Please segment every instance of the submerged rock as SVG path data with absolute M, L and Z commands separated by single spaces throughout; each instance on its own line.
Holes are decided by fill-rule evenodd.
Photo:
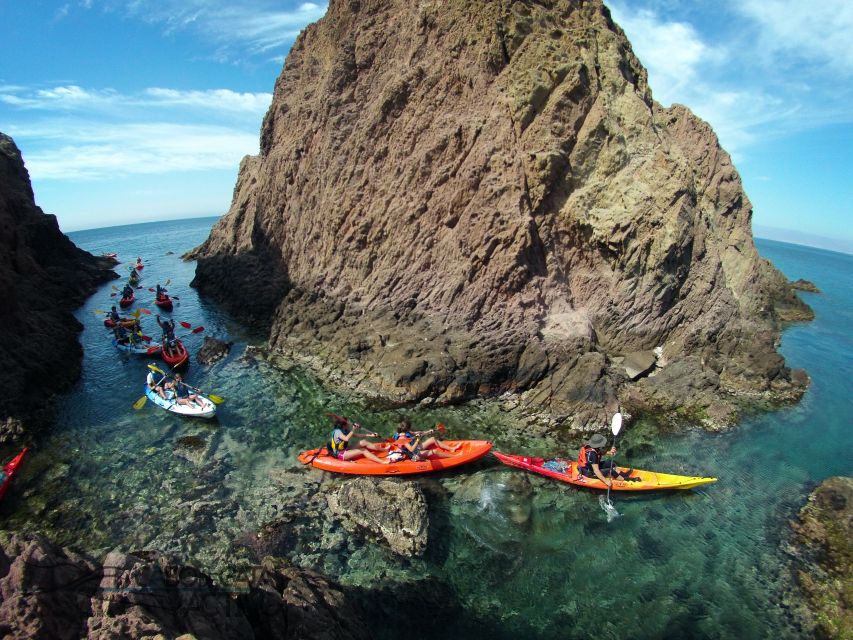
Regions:
M 800 547 L 793 549 L 798 566 L 798 581 L 805 594 L 821 636 L 828 638 L 853 638 L 853 477 L 833 477 L 826 480 L 810 494 L 796 521 L 792 523 L 796 542 Z
M 225 357 L 229 352 L 233 342 L 225 342 L 212 337 L 206 336 L 203 344 L 196 356 L 196 361 L 201 364 L 206 365 L 210 365 Z
M 199 259 L 193 285 L 247 318 L 270 326 L 270 348 L 366 392 L 400 402 L 455 402 L 476 396 L 526 391 L 525 401 L 576 427 L 599 422 L 613 396 L 662 410 L 705 410 L 715 398 L 790 400 L 804 392 L 774 348 L 784 317 L 809 313 L 780 272 L 758 255 L 751 236 L 751 208 L 739 176 L 709 125 L 678 104 L 666 109 L 653 100 L 645 70 L 601 0 L 582 2 L 351 2 L 331 0 L 325 17 L 299 34 L 282 71 L 261 131 L 260 155 L 243 159 L 230 210 L 191 257 Z M 689 359 L 679 373 L 694 380 L 669 391 L 670 377 L 655 376 L 635 385 L 611 359 L 621 354 L 648 350 L 664 344 L 670 366 Z
M 342 485 L 336 492 L 329 494 L 327 498 L 331 512 L 338 516 L 347 530 L 364 532 L 384 543 L 397 554 L 408 556 L 420 555 L 425 551 L 428 539 L 428 516 L 426 499 L 417 484 L 390 480 L 377 480 L 369 478 L 357 478 Z

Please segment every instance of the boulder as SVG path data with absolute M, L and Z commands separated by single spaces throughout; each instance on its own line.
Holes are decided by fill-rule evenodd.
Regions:
M 206 335 L 202 346 L 196 356 L 196 360 L 199 364 L 206 365 L 210 365 L 225 357 L 229 352 L 233 342 L 225 342 Z
M 385 544 L 395 553 L 405 556 L 420 556 L 426 549 L 428 538 L 428 524 L 427 503 L 423 493 L 416 484 L 391 480 L 366 478 L 356 478 L 344 484 L 327 498 L 331 512 L 340 519 L 346 529 L 365 534 Z
M 635 380 L 649 373 L 655 367 L 656 361 L 656 357 L 653 350 L 643 350 L 629 353 L 625 355 L 622 365 L 629 380 Z

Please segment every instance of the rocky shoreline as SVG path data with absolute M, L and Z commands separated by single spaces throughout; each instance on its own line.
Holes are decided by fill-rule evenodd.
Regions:
M 619 406 L 629 413 L 652 411 L 719 429 L 733 425 L 744 407 L 797 401 L 809 382 L 804 372 L 793 372 L 776 350 L 783 322 L 806 319 L 812 314 L 779 271 L 756 253 L 751 232 L 752 209 L 738 174 L 710 127 L 679 104 L 666 109 L 653 100 L 643 67 L 603 3 L 487 3 L 461 0 L 441 9 L 398 1 L 351 3 L 333 0 L 324 18 L 302 31 L 287 59 L 261 132 L 261 154 L 242 161 L 232 204 L 203 245 L 186 255 L 199 261 L 193 286 L 249 321 L 269 328 L 272 356 L 308 365 L 331 381 L 396 404 L 444 404 L 514 393 L 521 405 L 563 429 L 595 429 Z M 644 371 L 624 365 L 653 358 Z

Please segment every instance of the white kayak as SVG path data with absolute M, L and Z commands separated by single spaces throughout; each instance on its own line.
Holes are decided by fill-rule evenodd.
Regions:
M 113 339 L 112 342 L 115 348 L 122 352 L 139 355 L 150 355 L 158 353 L 161 347 L 159 343 L 150 342 L 152 343 L 138 342 L 136 344 L 124 343 L 119 343 L 117 339 Z M 149 348 L 156 347 L 156 350 L 149 352 Z
M 173 413 L 184 416 L 203 418 L 212 418 L 216 412 L 216 405 L 209 399 L 200 394 L 196 394 L 202 402 L 201 408 L 196 403 L 182 404 L 178 404 L 175 399 L 173 391 L 167 391 L 166 395 L 168 399 L 164 399 L 157 393 L 144 384 L 144 391 L 149 401 L 166 410 Z

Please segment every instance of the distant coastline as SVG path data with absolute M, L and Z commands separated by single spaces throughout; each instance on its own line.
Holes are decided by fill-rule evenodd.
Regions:
M 828 238 L 823 236 L 786 229 L 761 225 L 754 225 L 753 230 L 754 238 L 811 247 L 848 255 L 853 254 L 853 240 L 842 238 Z

